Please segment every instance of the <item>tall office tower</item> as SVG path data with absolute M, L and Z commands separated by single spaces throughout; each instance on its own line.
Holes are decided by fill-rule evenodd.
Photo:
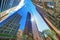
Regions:
M 0 12 L 4 11 L 8 9 L 18 5 L 20 1 L 21 0 L 0 0 Z
M 59 0 L 55 0 L 51 2 L 55 2 L 54 6 L 56 7 L 52 9 L 54 9 L 55 10 L 49 9 L 47 9 L 47 11 L 48 13 L 43 14 L 47 16 L 45 17 L 57 28 L 60 32 L 60 9 L 59 11 L 60 7 L 60 3 Z
M 28 11 L 26 22 L 25 28 L 23 34 L 24 36 L 25 34 L 24 39 L 25 40 L 40 40 L 39 34 L 38 31 L 37 26 L 34 20 L 34 16 L 33 18 L 29 12 Z
M 25 28 L 23 33 L 24 37 L 24 40 L 33 40 L 33 36 L 32 29 L 31 18 L 31 14 L 29 13 L 28 12 L 27 16 Z
M 20 25 L 19 22 L 21 17 L 18 13 L 17 15 L 17 12 L 14 14 L 9 18 L 7 20 L 4 24 L 0 26 L 0 40 L 3 39 L 1 40 L 6 40 L 4 39 L 9 40 L 10 39 L 11 40 L 15 39 L 16 35 Z
M 14 11 L 12 10 L 16 9 L 17 6 L 20 2 L 20 0 L 0 0 L 0 20 L 2 20 L 2 19 L 7 17 L 5 16 L 7 16 L 9 12 Z
M 36 22 L 34 18 L 35 17 L 31 15 L 31 19 L 32 23 L 31 21 L 32 25 L 32 29 L 33 35 L 34 40 L 44 40 L 38 35 L 40 35 L 38 30 Z

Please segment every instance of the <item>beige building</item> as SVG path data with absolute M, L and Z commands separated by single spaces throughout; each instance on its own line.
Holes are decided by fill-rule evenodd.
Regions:
M 20 30 L 18 30 L 17 36 L 16 40 L 22 40 L 22 31 Z

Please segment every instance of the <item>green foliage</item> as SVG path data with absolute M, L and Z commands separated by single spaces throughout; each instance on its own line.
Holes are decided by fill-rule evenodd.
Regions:
M 54 31 L 50 30 L 44 30 L 43 33 L 45 34 L 53 40 L 56 40 L 56 33 Z

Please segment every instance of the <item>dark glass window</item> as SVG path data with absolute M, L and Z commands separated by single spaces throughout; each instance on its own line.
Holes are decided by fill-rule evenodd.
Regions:
M 1 8 L 1 4 L 2 0 L 0 0 L 0 6 Z
M 4 33 L 9 33 L 9 31 L 5 31 Z

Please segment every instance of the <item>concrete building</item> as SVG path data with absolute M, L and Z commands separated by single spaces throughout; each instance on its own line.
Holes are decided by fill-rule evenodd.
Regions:
M 16 35 L 20 25 L 19 22 L 21 17 L 18 13 L 17 15 L 17 12 L 14 14 L 10 17 L 9 17 L 5 23 L 2 23 L 4 24 L 0 26 L 0 39 L 5 39 L 3 40 L 8 39 L 8 40 L 11 39 L 11 40 L 16 38 Z
M 46 15 L 46 16 L 51 23 L 59 30 L 60 30 L 60 5 L 59 0 L 54 0 L 51 2 L 55 2 L 54 7 L 53 9 L 47 9 L 47 13 L 43 14 L 45 15 Z
M 39 1 L 35 1 L 35 0 L 32 1 L 35 2 L 35 4 L 39 5 L 40 6 L 40 4 L 43 5 L 43 6 L 40 7 L 42 11 L 45 11 L 46 13 L 41 13 L 44 14 L 53 25 L 56 26 L 57 29 L 60 30 L 60 0 L 40 0 L 40 2 Z M 55 7 L 52 9 L 47 7 L 47 5 L 49 3 L 52 4 Z M 42 4 L 40 2 L 44 2 Z M 49 2 L 47 4 L 45 2 Z M 54 2 L 54 4 L 53 3 Z M 45 5 L 46 4 L 46 5 Z M 41 8 L 42 7 L 42 8 Z

